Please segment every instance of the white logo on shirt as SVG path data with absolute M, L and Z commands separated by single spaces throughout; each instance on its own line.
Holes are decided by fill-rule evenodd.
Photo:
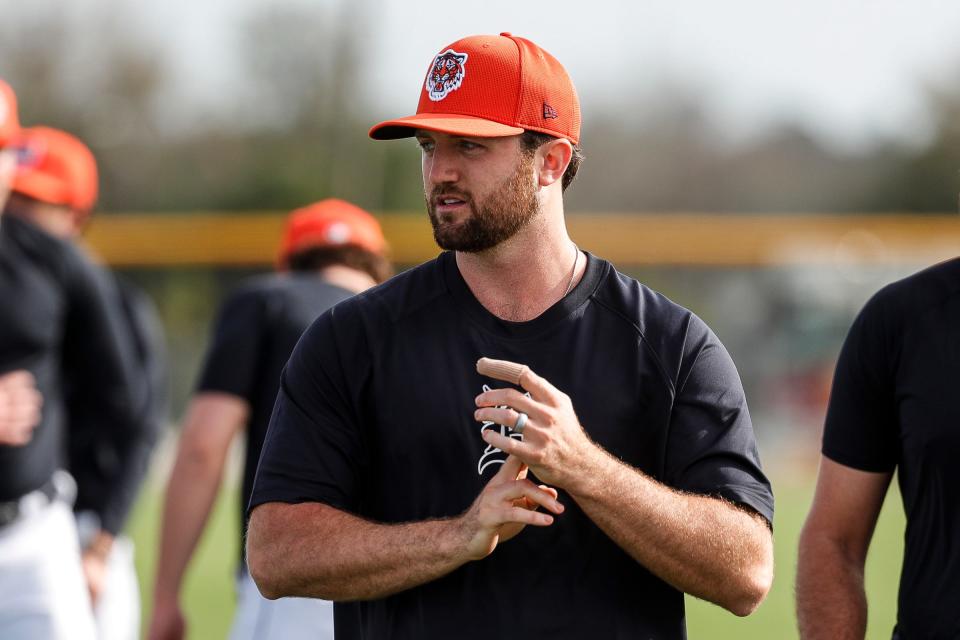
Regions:
M 478 463 L 478 474 L 481 475 L 488 466 L 492 465 L 505 463 L 507 457 L 502 450 L 491 445 L 487 445 Z M 494 423 L 489 421 L 483 421 L 481 428 L 480 433 L 488 429 L 499 428 L 499 434 L 506 436 L 522 441 L 523 438 L 521 434 L 513 432 L 511 427 Z M 483 393 L 492 390 L 485 383 L 482 387 Z M 496 408 L 510 408 L 504 405 Z M 530 393 L 525 393 L 525 397 L 530 397 Z

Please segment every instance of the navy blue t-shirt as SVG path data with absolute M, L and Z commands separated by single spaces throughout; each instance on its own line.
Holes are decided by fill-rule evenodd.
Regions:
M 111 310 L 118 316 L 117 321 L 128 330 L 136 371 L 136 383 L 144 395 L 143 402 L 138 411 L 136 424 L 122 438 L 118 438 L 108 429 L 104 429 L 91 398 L 93 394 L 74 384 L 69 384 L 67 394 L 69 430 L 68 469 L 77 481 L 77 496 L 73 507 L 76 512 L 94 512 L 98 517 L 101 528 L 115 535 L 121 531 L 137 497 L 149 466 L 151 454 L 168 416 L 168 372 L 164 331 L 158 311 L 151 299 L 131 282 L 101 267 L 97 273 L 115 293 Z
M 0 215 L 0 373 L 24 368 L 33 374 L 43 398 L 41 420 L 26 446 L 0 446 L 0 501 L 14 500 L 46 483 L 56 469 L 66 466 L 69 419 L 64 401 L 68 386 L 84 394 L 89 419 L 110 441 L 125 442 L 136 434 L 139 413 L 145 401 L 142 386 L 136 379 L 135 359 L 127 330 L 113 306 L 116 294 L 94 265 L 73 246 L 10 214 Z
M 475 363 L 482 356 L 524 363 L 571 397 L 575 411 L 589 436 L 607 451 L 659 481 L 683 491 L 720 497 L 752 509 L 772 521 L 774 497 L 761 468 L 741 382 L 731 359 L 714 334 L 695 315 L 617 271 L 607 262 L 590 255 L 584 278 L 567 296 L 530 322 L 508 322 L 493 316 L 475 299 L 460 274 L 451 252 L 337 306 L 312 324 L 288 363 L 260 463 L 250 509 L 267 502 L 321 502 L 375 521 L 391 523 L 457 516 L 467 509 L 506 457 L 481 439 L 482 425 L 473 419 L 475 395 L 506 384 L 477 374 Z M 374 639 L 491 638 L 684 638 L 684 595 L 646 570 L 609 538 L 561 491 L 565 512 L 548 528 L 529 527 L 481 561 L 468 563 L 440 579 L 382 599 L 336 606 L 337 637 Z
M 295 272 L 288 274 L 261 276 L 246 281 L 230 295 L 219 310 L 211 341 L 197 387 L 198 392 L 206 391 L 227 393 L 244 399 L 249 405 L 250 411 L 246 432 L 246 447 L 241 496 L 242 532 L 246 529 L 246 506 L 249 502 L 258 460 L 279 387 L 282 370 L 301 335 L 320 314 L 353 294 L 346 289 L 327 283 L 316 273 Z M 245 546 L 241 538 L 241 564 Z
M 868 302 L 853 323 L 838 360 L 825 427 L 822 454 L 843 465 L 868 472 L 897 472 L 907 520 L 904 557 L 899 592 L 897 629 L 902 638 L 960 638 L 960 467 L 957 463 L 960 442 L 960 258 L 933 267 L 885 287 Z

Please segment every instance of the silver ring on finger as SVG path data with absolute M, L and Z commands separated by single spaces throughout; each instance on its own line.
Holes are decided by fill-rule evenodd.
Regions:
M 527 423 L 529 418 L 527 414 L 522 412 L 518 412 L 518 417 L 516 422 L 512 430 L 516 433 L 522 435 L 524 429 Z

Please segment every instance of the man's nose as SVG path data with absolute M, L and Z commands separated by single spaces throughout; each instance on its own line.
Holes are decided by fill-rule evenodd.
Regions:
M 443 149 L 438 145 L 430 156 L 425 159 L 424 174 L 430 184 L 453 183 L 458 181 L 460 177 L 458 164 L 454 154 L 451 151 Z

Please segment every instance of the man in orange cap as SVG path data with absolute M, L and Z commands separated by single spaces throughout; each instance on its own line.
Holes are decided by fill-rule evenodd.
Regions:
M 286 366 L 252 496 L 247 552 L 250 571 L 265 596 L 311 596 L 336 600 L 337 637 L 392 638 L 684 638 L 684 591 L 746 616 L 760 604 L 772 583 L 772 491 L 760 465 L 746 401 L 736 368 L 721 342 L 699 318 L 574 245 L 566 232 L 562 196 L 577 171 L 580 115 L 575 87 L 557 59 L 527 39 L 507 34 L 467 37 L 441 49 L 428 66 L 416 115 L 378 124 L 369 133 L 377 139 L 415 136 L 421 147 L 424 194 L 435 238 L 446 253 L 330 310 L 305 333 Z
M 158 314 L 149 299 L 133 285 L 101 268 L 95 270 L 105 289 L 115 294 L 111 311 L 125 330 L 137 375 L 137 382 L 147 393 L 136 424 L 119 429 L 101 424 L 90 406 L 91 389 L 87 388 L 87 380 L 95 377 L 92 371 L 65 382 L 69 429 L 67 467 L 78 483 L 75 508 L 83 551 L 83 564 L 97 619 L 98 637 L 102 640 L 131 640 L 139 635 L 139 597 L 131 541 L 120 533 L 147 470 L 150 454 L 164 420 L 166 377 L 163 336 Z M 98 175 L 95 157 L 86 145 L 70 133 L 47 127 L 24 128 L 18 142 L 18 163 L 8 207 L 12 214 L 65 241 L 78 241 L 98 196 Z
M 345 299 L 388 278 L 392 270 L 384 255 L 386 244 L 379 225 L 370 214 L 342 200 L 328 199 L 293 212 L 289 217 L 280 248 L 277 275 L 256 278 L 240 287 L 222 306 L 197 390 L 188 408 L 176 460 L 167 488 L 149 640 L 172 640 L 186 637 L 185 621 L 179 602 L 182 580 L 215 499 L 231 442 L 242 430 L 246 435 L 246 450 L 241 498 L 243 507 L 248 503 L 258 460 L 280 382 L 281 371 L 300 336 L 318 315 Z M 241 553 L 238 587 L 239 601 L 231 639 L 285 640 L 333 638 L 332 602 L 292 597 L 274 602 L 263 599 L 250 578 Z M 241 526 L 241 550 L 247 518 Z
M 0 444 L 16 445 L 25 444 L 31 436 L 33 428 L 39 423 L 40 407 L 42 400 L 36 390 L 34 379 L 30 373 L 24 370 L 0 373 Z M 16 166 L 16 154 L 12 144 L 19 132 L 19 124 L 16 99 L 14 92 L 4 81 L 0 80 L 0 212 L 5 205 Z
M 12 215 L 15 208 L 7 201 L 0 217 L 0 315 L 0 371 L 27 370 L 44 401 L 39 423 L 31 434 L 17 443 L 0 445 L 0 638 L 15 640 L 38 638 L 92 640 L 95 636 L 95 625 L 81 562 L 76 522 L 70 508 L 76 494 L 76 484 L 64 471 L 68 434 L 68 407 L 64 392 L 68 386 L 84 397 L 90 421 L 121 434 L 132 431 L 142 404 L 128 343 L 123 338 L 125 329 L 112 312 L 113 292 L 102 281 L 95 267 L 68 243 L 50 235 L 20 215 Z M 9 140 L 12 99 L 6 100 L 0 131 Z M 0 83 L 0 99 L 13 96 L 6 85 Z M 0 189 L 6 195 L 6 179 Z

